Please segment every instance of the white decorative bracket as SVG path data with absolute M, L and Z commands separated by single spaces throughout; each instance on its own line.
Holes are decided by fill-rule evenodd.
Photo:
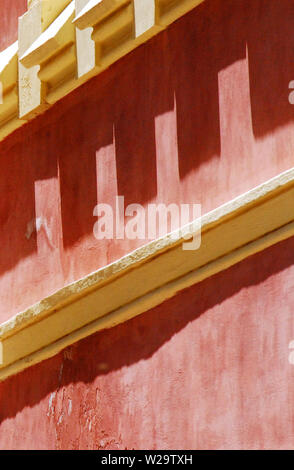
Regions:
M 77 15 L 74 22 L 78 29 L 83 30 L 93 27 L 92 38 L 95 44 L 95 49 L 90 60 L 93 65 L 94 63 L 93 72 L 97 73 L 110 65 L 124 55 L 136 47 L 135 40 L 134 13 L 133 0 L 90 0 L 87 4 Z M 80 53 L 78 56 L 78 64 L 83 60 Z
M 29 9 L 23 16 L 19 18 L 19 57 L 24 56 L 27 51 L 46 29 L 70 2 L 70 0 L 32 0 L 29 4 Z M 22 118 L 24 117 L 29 118 L 33 117 L 46 109 L 46 104 L 44 98 L 44 87 L 38 75 L 40 67 L 36 65 L 26 68 L 23 63 L 19 62 L 19 117 Z
M 53 22 L 37 39 L 26 51 L 20 58 L 20 64 L 30 70 L 37 66 L 38 71 L 37 75 L 42 88 L 42 101 L 45 106 L 50 105 L 54 103 L 71 91 L 77 86 L 76 79 L 76 71 L 77 67 L 76 60 L 75 28 L 72 22 L 74 17 L 75 11 L 74 1 L 73 0 Z

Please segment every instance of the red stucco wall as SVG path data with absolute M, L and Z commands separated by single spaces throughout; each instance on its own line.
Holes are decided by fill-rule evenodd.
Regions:
M 42 363 L 0 384 L 0 448 L 77 449 L 203 449 L 294 448 L 294 421 L 294 366 L 288 362 L 289 353 L 288 344 L 294 337 L 294 238 L 248 259 L 232 268 L 185 291 L 159 307 L 118 327 L 92 336 L 52 359 Z
M 204 4 L 63 100 L 41 117 L 29 123 L 0 144 L 0 244 L 0 318 L 1 322 L 64 285 L 118 258 L 143 241 L 96 241 L 93 235 L 93 210 L 98 201 L 111 203 L 116 195 L 125 195 L 126 203 L 173 202 L 201 203 L 206 212 L 293 166 L 294 142 L 294 109 L 288 102 L 288 84 L 294 77 L 293 59 L 294 43 L 293 27 L 294 5 L 293 0 L 207 0 Z M 294 242 L 291 238 L 186 291 L 155 309 L 123 325 L 88 338 L 65 352 L 0 384 L 0 448 L 203 448 L 293 448 L 293 414 L 294 370 L 288 361 L 288 344 L 294 337 L 292 314 L 294 306 Z M 38 234 L 29 232 L 35 217 L 44 222 Z
M 0 0 L 0 52 L 7 47 L 12 43 L 17 40 L 18 17 L 22 15 L 27 9 L 27 0 Z
M 93 210 L 97 202 L 112 202 L 116 195 L 125 195 L 125 203 L 174 202 L 201 203 L 204 213 L 292 166 L 294 151 L 294 107 L 288 103 L 288 84 L 294 77 L 293 60 L 294 40 L 293 29 L 294 5 L 292 0 L 208 0 L 169 28 L 60 102 L 44 115 L 8 137 L 0 146 L 1 173 L 0 178 L 0 243 L 2 248 L 0 259 L 0 321 L 4 320 L 59 288 L 116 259 L 145 241 L 97 241 L 93 235 Z M 39 233 L 28 236 L 34 218 L 43 220 L 44 224 Z

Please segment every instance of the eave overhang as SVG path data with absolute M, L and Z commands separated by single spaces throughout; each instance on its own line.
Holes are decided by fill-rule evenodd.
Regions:
M 0 141 L 16 129 L 45 111 L 56 102 L 94 76 L 100 73 L 141 44 L 145 42 L 205 0 L 54 0 L 36 0 L 29 3 L 30 8 L 19 20 L 19 31 L 18 42 L 0 53 L 1 80 L 4 91 L 3 103 L 0 107 Z M 5 63 L 6 57 L 13 53 L 10 60 Z

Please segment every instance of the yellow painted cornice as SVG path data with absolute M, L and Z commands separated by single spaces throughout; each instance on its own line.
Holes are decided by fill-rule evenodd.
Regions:
M 84 29 L 89 27 L 93 27 L 92 38 L 96 44 L 95 53 L 97 72 L 99 68 L 104 69 L 134 48 L 135 44 L 134 40 L 135 36 L 135 26 L 133 0 L 102 0 L 104 1 L 91 0 L 74 21 L 75 25 L 80 29 Z
M 95 25 L 100 22 L 102 22 L 106 19 L 115 14 L 120 10 L 125 10 L 125 8 L 132 3 L 132 0 L 89 0 L 86 5 L 76 17 L 75 20 L 75 24 L 81 29 L 91 26 Z
M 193 285 L 233 265 L 250 256 L 294 235 L 294 168 L 278 176 L 205 215 L 197 222 L 202 224 L 202 243 L 197 251 L 183 251 L 183 235 L 192 225 L 187 226 L 177 238 L 171 234 L 154 241 L 125 256 L 121 259 L 58 291 L 0 326 L 0 351 L 1 355 L 0 380 L 54 355 L 71 344 L 100 330 L 112 327 L 155 307 L 184 289 Z
M 44 112 L 53 104 L 94 76 L 100 73 L 129 52 L 161 31 L 174 21 L 205 0 L 30 0 L 28 4 L 28 11 L 19 19 L 18 48 L 15 44 L 0 54 L 0 60 L 2 87 L 7 91 L 0 108 L 0 141 L 26 122 Z M 6 63 L 1 58 L 9 55 L 12 47 L 14 56 Z M 13 93 L 8 92 L 9 84 L 8 76 L 13 78 Z

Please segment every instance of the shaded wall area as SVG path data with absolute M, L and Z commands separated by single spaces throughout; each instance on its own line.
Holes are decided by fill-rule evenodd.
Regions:
M 0 449 L 240 449 L 279 449 L 294 448 L 293 422 L 294 366 L 289 363 L 289 342 L 294 339 L 293 309 L 294 303 L 294 237 L 246 260 L 235 266 L 180 293 L 175 297 L 152 310 L 115 328 L 98 333 L 76 344 L 54 358 L 35 366 L 0 384 Z
M 292 0 L 208 0 L 157 36 L 69 95 L 42 116 L 24 126 L 0 144 L 0 241 L 2 249 L 0 255 L 0 322 L 67 284 L 115 260 L 148 240 L 96 240 L 92 229 L 96 220 L 92 213 L 97 202 L 113 204 L 117 195 L 125 196 L 125 204 L 139 203 L 146 207 L 150 203 L 200 203 L 204 213 L 293 166 L 294 142 L 293 122 L 294 108 L 288 102 L 288 84 L 294 77 L 293 61 L 294 35 L 292 24 L 294 5 Z
M 0 52 L 17 40 L 18 34 L 17 35 L 18 27 L 18 17 L 23 15 L 27 10 L 27 0 L 0 0 L 0 9 L 1 13 L 0 18 Z

